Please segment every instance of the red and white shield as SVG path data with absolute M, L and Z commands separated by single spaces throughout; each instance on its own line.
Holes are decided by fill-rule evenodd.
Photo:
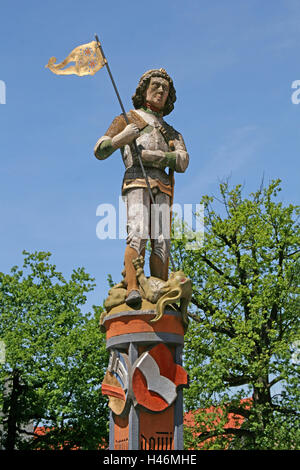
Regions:
M 137 403 L 152 411 L 161 412 L 170 406 L 175 400 L 177 396 L 177 390 L 178 386 L 187 386 L 188 380 L 187 374 L 183 368 L 174 362 L 173 355 L 168 347 L 163 344 L 159 344 L 148 351 L 143 353 L 137 360 L 133 366 L 132 385 L 133 392 Z

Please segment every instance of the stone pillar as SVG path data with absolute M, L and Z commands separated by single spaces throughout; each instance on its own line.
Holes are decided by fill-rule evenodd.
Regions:
M 161 319 L 156 322 L 150 322 L 156 315 L 155 306 L 144 300 L 141 310 L 134 310 L 124 305 L 112 309 L 102 322 L 106 332 L 107 347 L 110 351 L 110 358 L 108 368 L 102 384 L 102 393 L 108 395 L 110 410 L 110 433 L 109 446 L 110 450 L 183 450 L 183 406 L 182 389 L 188 382 L 187 374 L 181 366 L 182 362 L 182 352 L 184 340 L 184 331 L 180 311 L 167 307 Z

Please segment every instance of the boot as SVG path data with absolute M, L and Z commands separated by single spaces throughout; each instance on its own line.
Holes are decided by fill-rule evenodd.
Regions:
M 141 306 L 142 300 L 139 290 L 138 284 L 136 276 L 136 272 L 135 268 L 132 263 L 132 260 L 138 257 L 138 252 L 127 244 L 125 252 L 125 257 L 124 262 L 126 274 L 125 276 L 125 280 L 127 284 L 127 296 L 125 301 L 127 305 L 133 308 L 138 308 Z
M 167 261 L 165 262 L 162 261 L 159 256 L 158 256 L 152 252 L 150 258 L 150 268 L 151 276 L 153 276 L 161 279 L 167 281 L 168 277 L 168 266 Z

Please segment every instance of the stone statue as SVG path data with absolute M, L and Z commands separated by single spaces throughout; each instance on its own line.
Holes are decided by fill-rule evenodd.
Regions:
M 176 99 L 176 94 L 172 79 L 164 69 L 154 69 L 143 74 L 132 99 L 135 110 L 131 110 L 127 115 L 129 125 L 125 120 L 123 115 L 116 117 L 104 135 L 97 142 L 94 151 L 96 157 L 100 160 L 108 158 L 116 149 L 120 149 L 126 171 L 123 179 L 122 194 L 126 199 L 127 205 L 127 228 L 128 234 L 124 260 L 125 270 L 125 278 L 123 284 L 118 288 L 126 290 L 125 302 L 129 307 L 136 308 L 141 304 L 142 298 L 136 270 L 133 261 L 140 256 L 144 257 L 147 238 L 151 239 L 150 273 L 152 278 L 168 281 L 168 261 L 170 249 L 170 208 L 172 204 L 173 190 L 173 172 L 184 172 L 188 166 L 189 158 L 182 136 L 172 127 L 164 121 L 163 116 L 167 115 L 173 110 Z M 133 144 L 135 139 L 146 172 L 155 203 L 158 208 L 159 217 L 153 216 L 151 209 L 151 198 Z M 169 174 L 165 171 L 169 167 Z

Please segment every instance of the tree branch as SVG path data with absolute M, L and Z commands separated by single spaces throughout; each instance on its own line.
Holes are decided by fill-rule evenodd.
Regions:
M 231 338 L 235 337 L 236 335 L 235 331 L 233 328 L 229 328 L 218 326 L 218 327 L 211 325 L 210 327 L 211 331 L 218 333 L 222 333 L 227 335 Z M 195 305 L 201 310 L 211 315 L 215 313 L 216 313 L 217 309 L 215 306 L 211 305 L 206 305 L 199 303 L 196 299 L 192 298 L 191 302 Z M 201 321 L 197 315 L 190 312 L 187 315 L 195 321 L 199 323 L 201 323 Z
M 228 281 L 230 285 L 238 289 L 239 287 L 239 286 L 231 277 L 227 275 L 204 255 L 200 255 L 200 258 L 209 266 L 216 272 L 223 277 Z
M 202 442 L 208 439 L 215 437 L 229 435 L 235 435 L 241 437 L 253 437 L 254 435 L 255 434 L 251 431 L 245 429 L 235 428 L 224 428 L 224 429 L 220 431 L 214 430 L 216 431 L 207 431 L 201 432 L 200 436 L 198 438 L 199 442 Z
M 217 312 L 217 308 L 212 304 L 205 303 L 207 304 L 201 303 L 193 296 L 191 300 L 191 301 L 196 307 L 211 315 L 215 314 Z
M 300 249 L 299 249 L 295 251 L 286 255 L 288 257 L 290 257 L 300 252 Z
M 267 386 L 268 390 L 269 389 L 273 386 L 280 381 L 284 379 L 284 377 L 282 375 L 278 375 L 280 376 L 276 377 L 270 382 L 269 383 Z
M 250 409 L 246 409 L 241 406 L 237 406 L 230 404 L 229 404 L 227 408 L 227 412 L 242 416 L 245 418 L 249 418 L 250 414 Z
M 233 386 L 239 386 L 247 384 L 251 381 L 251 377 L 249 376 L 235 376 L 231 374 L 227 375 L 229 376 L 224 376 L 223 379 L 224 382 L 227 382 L 228 385 Z
M 18 432 L 22 434 L 31 435 L 29 436 L 37 437 L 37 434 L 33 431 L 28 431 L 19 427 L 17 427 Z
M 300 416 L 300 413 L 296 410 L 294 410 L 274 404 L 271 404 L 272 409 L 281 413 L 289 415 Z

